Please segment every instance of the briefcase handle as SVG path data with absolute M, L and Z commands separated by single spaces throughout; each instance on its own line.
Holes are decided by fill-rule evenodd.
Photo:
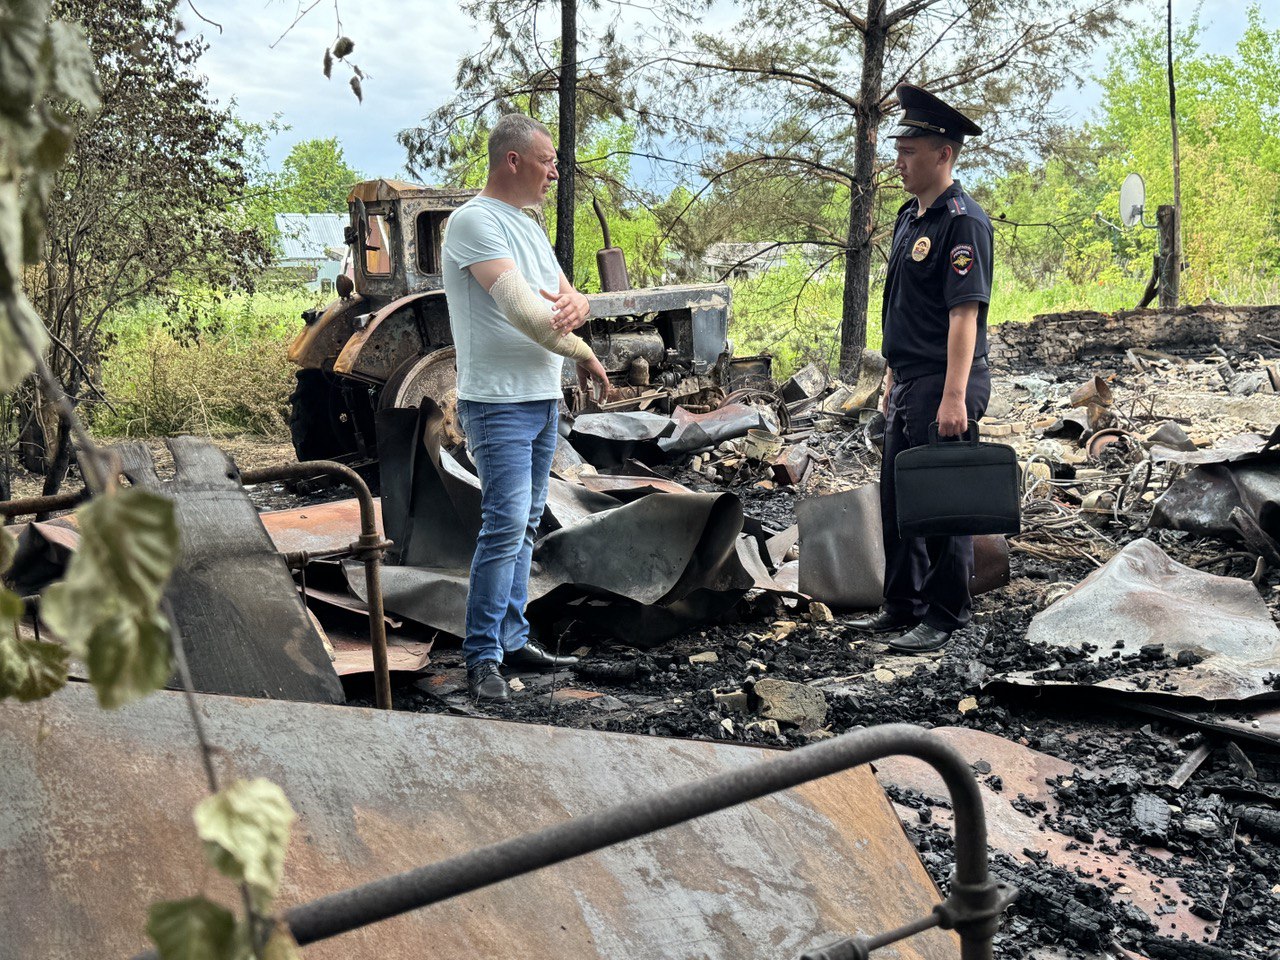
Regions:
M 977 421 L 971 418 L 968 421 L 969 426 L 959 439 L 973 446 L 977 446 L 980 438 L 980 429 Z M 938 421 L 934 420 L 930 425 L 929 430 L 929 443 L 936 446 L 942 442 L 938 435 L 939 426 Z M 968 438 L 971 432 L 972 438 Z

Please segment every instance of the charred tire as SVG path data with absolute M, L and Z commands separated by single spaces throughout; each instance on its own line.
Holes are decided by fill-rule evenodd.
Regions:
M 290 432 L 295 451 L 300 461 L 344 458 L 359 452 L 353 418 L 341 385 L 337 378 L 325 371 L 314 369 L 304 369 L 297 372 L 295 389 L 290 398 Z

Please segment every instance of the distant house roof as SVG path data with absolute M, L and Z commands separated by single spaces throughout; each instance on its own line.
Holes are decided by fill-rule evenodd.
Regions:
M 703 264 L 714 269 L 737 268 L 754 272 L 779 266 L 798 253 L 803 260 L 814 264 L 822 262 L 830 254 L 825 246 L 811 243 L 778 245 L 774 242 L 763 241 L 759 242 L 720 242 L 709 245 L 703 257 Z
M 279 213 L 275 215 L 275 224 L 279 234 L 282 261 L 311 260 L 324 260 L 329 258 L 329 250 L 334 249 L 341 251 L 345 249 L 344 229 L 348 222 L 347 215 L 326 213 L 316 214 Z

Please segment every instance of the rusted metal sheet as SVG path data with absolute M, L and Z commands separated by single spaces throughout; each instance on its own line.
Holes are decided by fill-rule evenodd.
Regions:
M 360 511 L 358 499 L 353 498 L 287 510 L 263 512 L 259 516 L 278 552 L 285 553 L 307 552 L 314 554 L 324 554 L 346 549 L 358 539 L 360 530 Z M 380 511 L 378 521 L 378 532 L 383 535 Z
M 1277 696 L 1270 678 L 1280 660 L 1280 633 L 1260 595 L 1249 581 L 1207 574 L 1175 562 L 1150 540 L 1140 539 L 1128 544 L 1119 554 L 1034 618 L 1027 632 L 1027 642 L 1083 649 L 1093 661 L 1110 660 L 1116 653 L 1121 664 L 1107 668 L 1096 682 L 1086 673 L 1078 682 L 1054 669 L 1003 675 L 1000 681 L 1024 685 L 1081 685 L 1127 693 L 1236 701 Z
M 857 932 L 881 932 L 927 915 L 938 897 L 881 790 L 866 767 L 842 773 L 308 947 L 304 955 L 315 960 L 380 960 L 405 957 L 561 958 L 778 959 Z M 601 809 L 617 801 L 746 767 L 769 754 L 754 748 L 326 706 L 200 696 L 209 737 L 239 777 L 267 776 L 281 784 L 299 814 L 284 868 L 281 908 Z M 190 814 L 207 790 L 181 695 L 163 692 L 120 711 L 100 711 L 89 689 L 76 684 L 40 705 L 0 705 L 0 938 L 7 960 L 130 956 L 147 945 L 143 931 L 148 903 L 202 893 L 237 904 L 236 890 L 209 875 Z M 905 960 L 949 960 L 959 955 L 955 936 L 935 929 L 898 944 L 886 954 Z
M 620 501 L 585 484 L 568 482 L 553 476 L 550 480 L 542 523 L 543 529 L 550 531 L 575 524 L 594 514 L 619 506 Z
M 310 601 L 323 608 L 327 607 L 336 609 L 367 620 L 370 614 L 368 605 L 347 593 L 341 593 L 308 585 L 303 591 L 304 596 Z M 384 622 L 388 627 L 395 628 L 402 626 L 401 622 L 384 615 Z M 368 640 L 366 631 L 365 639 Z
M 582 475 L 576 481 L 590 491 L 601 494 L 614 495 L 624 495 L 638 492 L 647 493 L 656 493 L 687 494 L 691 492 L 688 488 L 676 482 L 661 477 L 627 476 L 613 474 Z
M 303 368 L 320 368 L 324 360 L 337 354 L 351 334 L 353 317 L 370 309 L 369 305 L 359 293 L 332 302 L 315 321 L 304 326 L 288 348 L 287 357 L 289 361 Z
M 753 429 L 777 430 L 777 424 L 771 411 L 747 404 L 726 403 L 715 410 L 704 414 L 694 414 L 678 406 L 671 420 L 676 425 L 672 434 L 657 439 L 657 447 L 667 457 L 688 453 L 745 435 Z
M 1151 521 L 1152 526 L 1183 530 L 1198 534 L 1236 539 L 1239 535 L 1231 514 L 1238 509 L 1253 521 L 1255 526 L 1274 541 L 1280 542 L 1280 457 L 1268 456 L 1197 467 L 1173 483 L 1155 503 Z
M 571 439 L 590 438 L 622 443 L 653 440 L 669 434 L 674 428 L 672 418 L 633 410 L 632 412 L 586 414 L 579 416 L 573 421 Z
M 121 458 L 123 471 L 132 483 L 173 499 L 180 540 L 180 559 L 164 592 L 184 640 L 186 656 L 196 689 L 202 692 L 339 703 L 344 700 L 341 684 L 313 627 L 283 559 L 276 552 L 241 485 L 235 465 L 226 454 L 199 438 L 181 437 L 165 440 L 174 460 L 174 480 L 160 481 L 150 451 L 141 443 L 122 444 L 112 448 Z
M 396 179 L 380 178 L 355 184 L 349 194 L 348 201 L 361 200 L 367 203 L 397 199 L 416 199 L 423 198 L 438 202 L 442 206 L 458 206 L 477 194 L 477 190 L 463 189 L 435 188 Z
M 1071 779 L 1076 773 L 1071 764 L 994 735 L 966 728 L 941 728 L 934 729 L 972 765 L 983 761 L 991 766 L 989 775 L 978 777 L 988 824 L 989 846 L 1027 864 L 1046 856 L 1048 862 L 1071 871 L 1083 881 L 1106 889 L 1113 897 L 1133 904 L 1147 914 L 1162 936 L 1177 938 L 1184 933 L 1195 940 L 1216 936 L 1217 924 L 1192 915 L 1178 878 L 1183 869 L 1167 850 L 1147 848 L 1148 855 L 1170 863 L 1169 876 L 1160 876 L 1145 868 L 1126 843 L 1098 830 L 1093 844 L 1082 844 L 1077 838 L 1044 828 L 1045 818 L 1058 814 L 1062 806 L 1047 786 L 1047 781 L 1060 777 Z M 949 830 L 952 825 L 951 811 L 947 807 L 947 790 L 938 775 L 923 762 L 907 757 L 892 757 L 874 764 L 881 785 L 913 790 L 944 804 L 932 807 L 933 821 Z M 1044 803 L 1044 812 L 1032 817 L 1015 809 L 1012 802 L 1024 797 L 1032 804 Z M 903 819 L 919 823 L 916 810 L 898 807 Z M 1205 868 L 1202 863 L 1188 863 L 1184 869 L 1201 873 Z M 989 786 L 990 777 L 999 777 L 1003 787 L 998 791 Z M 1105 845 L 1115 852 L 1099 849 Z
M 373 650 L 367 636 L 359 633 L 330 629 L 327 634 L 335 653 L 334 668 L 341 677 L 375 673 Z M 387 641 L 388 665 L 391 671 L 408 672 L 412 673 L 424 670 L 430 663 L 431 642 L 409 639 L 388 635 Z
M 597 503 L 562 502 L 556 517 L 563 525 L 536 541 L 528 602 L 561 602 L 583 594 L 671 608 L 672 616 L 656 616 L 664 624 L 687 623 L 702 612 L 721 612 L 755 585 L 760 578 L 743 567 L 735 544 L 744 524 L 741 502 L 731 494 L 655 494 L 595 512 L 601 494 L 590 495 Z M 379 412 L 378 427 L 383 474 L 383 519 L 387 536 L 396 543 L 395 563 L 382 572 L 387 610 L 458 636 L 463 633 L 468 570 L 480 524 L 479 481 L 440 447 L 440 414 L 433 404 L 418 410 L 386 410 Z M 560 499 L 572 485 L 552 485 Z M 348 576 L 351 588 L 363 597 L 358 583 Z
M 802 593 L 835 607 L 861 609 L 878 607 L 883 599 L 884 555 L 878 483 L 870 483 L 853 490 L 804 500 L 796 505 L 800 541 L 799 588 Z
M 1211 449 L 1188 451 L 1161 444 L 1152 445 L 1150 457 L 1157 462 L 1172 462 L 1187 466 L 1193 466 L 1235 462 L 1250 459 L 1268 449 L 1280 444 L 1280 425 L 1267 437 L 1252 433 L 1245 433 L 1223 438 Z
M 971 594 L 975 596 L 1007 585 L 1010 581 L 1009 545 L 1005 536 L 997 534 L 973 536 L 974 571 L 970 581 Z
M 444 292 L 439 290 L 410 294 L 393 301 L 377 311 L 363 328 L 354 332 L 334 362 L 334 372 L 376 382 L 385 382 L 406 361 L 448 342 L 444 335 L 447 330 L 447 316 L 444 312 Z M 422 327 L 414 320 L 414 310 L 431 305 L 445 318 L 440 341 L 436 343 L 424 342 Z

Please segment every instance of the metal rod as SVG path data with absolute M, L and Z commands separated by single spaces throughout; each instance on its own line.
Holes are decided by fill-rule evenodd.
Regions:
M 0 501 L 0 517 L 13 517 L 27 515 L 37 515 L 60 510 L 71 509 L 89 498 L 91 493 L 86 487 L 81 490 L 46 496 Z
M 961 938 L 961 960 L 990 960 L 1000 910 L 1005 900 L 988 875 L 986 823 L 979 788 L 965 760 L 934 733 L 900 723 L 859 730 L 791 752 L 785 756 L 571 819 L 537 832 L 487 846 L 453 858 L 338 892 L 288 910 L 283 918 L 300 946 L 322 940 L 724 809 L 897 753 L 927 761 L 941 776 L 948 789 L 954 813 L 956 863 L 950 898 L 937 908 L 943 926 L 956 929 Z M 155 952 L 147 952 L 136 960 L 156 960 Z
M 373 651 L 376 705 L 381 709 L 392 710 L 392 701 L 386 631 L 381 583 L 381 564 L 385 543 L 378 533 L 375 500 L 362 477 L 349 466 L 332 461 L 308 461 L 279 465 L 241 472 L 241 480 L 245 485 L 298 479 L 319 474 L 335 477 L 354 491 L 360 504 L 361 534 L 353 549 L 365 564 L 371 640 Z
M 239 476 L 245 485 L 299 479 L 320 474 L 334 477 L 353 489 L 360 504 L 361 534 L 352 549 L 365 563 L 370 621 L 370 632 L 374 663 L 376 704 L 381 709 L 392 709 L 392 704 L 380 569 L 385 543 L 378 533 L 374 499 L 365 481 L 351 468 L 333 461 L 307 461 L 244 471 Z M 7 501 L 0 501 L 0 518 L 43 513 L 72 508 L 90 497 L 90 490 L 86 489 L 50 496 Z

